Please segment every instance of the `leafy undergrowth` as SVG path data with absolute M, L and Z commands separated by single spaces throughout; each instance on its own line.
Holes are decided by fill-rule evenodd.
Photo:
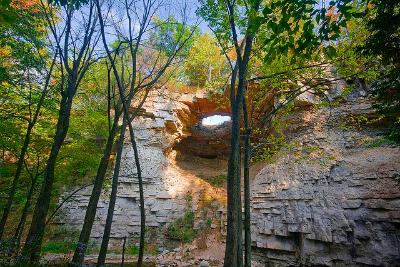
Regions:
M 227 179 L 226 175 L 218 175 L 216 176 L 200 176 L 200 178 L 201 178 L 207 182 L 211 185 L 215 187 L 221 188 L 225 187 Z
M 186 211 L 183 217 L 179 218 L 170 224 L 168 226 L 166 230 L 165 234 L 168 238 L 182 241 L 186 243 L 193 241 L 193 240 L 196 236 L 197 232 L 193 227 L 194 227 L 194 223 L 195 215 L 193 211 Z
M 144 254 L 147 255 L 153 255 L 153 256 L 158 254 L 158 247 L 156 243 L 150 243 L 146 241 L 145 243 L 144 250 Z M 129 245 L 126 250 L 126 254 L 130 256 L 137 256 L 139 253 L 139 248 L 138 244 L 132 244 L 134 245 Z M 116 254 L 122 254 L 122 247 L 121 250 Z
M 375 138 L 370 140 L 368 140 L 365 142 L 365 146 L 369 148 L 374 148 L 389 145 L 399 145 L 399 144 L 392 140 L 384 136 L 384 137 Z
M 66 241 L 47 241 L 42 247 L 41 251 L 43 254 L 48 253 L 61 253 L 65 254 L 75 250 L 76 246 L 76 242 Z

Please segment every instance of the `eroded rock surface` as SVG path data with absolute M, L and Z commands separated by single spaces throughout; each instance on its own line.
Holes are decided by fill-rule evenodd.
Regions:
M 292 125 L 290 145 L 275 156 L 274 162 L 268 165 L 258 173 L 252 186 L 252 231 L 253 244 L 260 259 L 272 266 L 400 266 L 400 187 L 394 178 L 400 171 L 400 147 L 388 145 L 377 146 L 371 144 L 382 134 L 380 130 L 346 120 L 349 116 L 371 117 L 374 113 L 368 100 L 359 98 L 334 108 L 330 111 L 325 108 L 318 110 L 311 108 L 300 110 L 290 119 Z
M 195 126 L 202 114 L 190 108 L 187 103 L 191 101 L 195 103 L 202 97 L 191 94 L 179 94 L 167 96 L 160 92 L 155 92 L 149 96 L 140 114 L 133 122 L 140 158 L 144 187 L 146 218 L 146 227 L 153 228 L 158 228 L 177 219 L 183 215 L 187 209 L 198 211 L 204 201 L 215 202 L 216 207 L 212 216 L 217 219 L 222 217 L 222 212 L 225 201 L 225 194 L 223 189 L 217 189 L 190 172 L 179 167 L 175 161 L 177 151 L 173 150 L 173 146 L 192 135 L 191 128 Z M 120 246 L 122 238 L 136 236 L 140 231 L 140 218 L 138 185 L 133 150 L 129 142 L 129 131 L 127 131 L 123 152 L 116 205 L 112 227 L 111 240 L 111 245 Z M 87 188 L 75 196 L 74 201 L 68 203 L 64 210 L 64 216 L 59 218 L 59 222 L 80 230 L 91 192 L 91 188 Z M 101 239 L 107 214 L 110 189 L 104 191 L 98 205 L 95 224 L 92 231 L 91 238 L 96 244 Z M 211 108 L 207 106 L 207 112 L 211 112 Z
M 297 102 L 298 108 L 288 119 L 286 132 L 290 142 L 256 176 L 252 184 L 252 235 L 255 263 L 272 266 L 399 266 L 400 258 L 400 188 L 394 177 L 399 176 L 400 164 L 400 147 L 391 145 L 376 145 L 383 132 L 372 124 L 365 125 L 365 118 L 370 121 L 376 120 L 376 114 L 364 93 L 360 93 L 331 109 L 313 107 L 320 100 L 303 97 Z M 225 114 L 227 110 L 211 104 L 198 104 L 205 101 L 201 95 L 196 97 L 202 101 L 196 101 L 192 93 L 168 97 L 158 92 L 150 96 L 138 118 L 133 122 L 143 169 L 145 201 L 148 227 L 159 228 L 182 216 L 187 208 L 187 195 L 192 197 L 190 210 L 199 211 L 204 202 L 212 199 L 218 206 L 210 216 L 224 229 L 226 190 L 215 188 L 203 180 L 200 176 L 216 176 L 226 173 L 226 160 L 222 155 L 227 151 L 228 125 L 218 128 L 204 130 L 197 124 L 204 115 Z M 119 189 L 112 230 L 112 241 L 117 247 L 124 236 L 132 237 L 138 234 L 140 221 L 137 180 L 132 149 L 127 138 L 124 149 Z M 160 266 L 198 266 L 203 259 L 212 266 L 222 266 L 222 257 L 208 257 L 202 254 L 209 250 L 221 252 L 224 248 L 223 238 L 209 242 L 205 247 L 190 244 L 178 251 L 160 252 L 157 261 Z M 60 222 L 80 229 L 91 190 L 82 191 L 64 210 L 65 215 Z M 106 189 L 99 203 L 96 222 L 91 237 L 97 242 L 101 239 L 108 205 L 107 199 L 109 193 Z M 189 252 L 197 257 L 186 257 Z M 339 92 L 343 86 L 337 86 Z

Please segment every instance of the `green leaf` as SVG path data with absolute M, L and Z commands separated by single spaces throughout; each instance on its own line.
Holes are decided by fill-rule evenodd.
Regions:
M 337 51 L 336 50 L 333 46 L 330 45 L 324 48 L 326 54 L 329 58 L 333 58 L 337 55 Z

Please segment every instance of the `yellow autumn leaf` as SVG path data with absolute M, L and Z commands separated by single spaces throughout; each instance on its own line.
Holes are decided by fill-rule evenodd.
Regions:
M 0 47 L 0 57 L 10 57 L 12 53 L 12 51 L 11 47 L 6 45 L 7 46 L 4 46 Z

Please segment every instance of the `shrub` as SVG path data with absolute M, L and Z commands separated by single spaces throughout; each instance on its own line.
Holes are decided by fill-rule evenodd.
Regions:
M 194 219 L 195 215 L 193 211 L 186 211 L 183 217 L 179 218 L 173 222 L 167 227 L 166 232 L 166 236 L 171 239 L 180 240 L 186 243 L 192 241 L 196 236 L 196 231 L 193 229 L 194 225 Z
M 43 244 L 41 252 L 44 253 L 67 253 L 71 251 L 74 251 L 76 247 L 76 243 L 74 242 L 62 241 L 58 242 L 50 241 Z
M 139 252 L 139 248 L 135 245 L 131 246 L 130 245 L 127 249 L 127 254 L 133 256 L 137 256 Z

